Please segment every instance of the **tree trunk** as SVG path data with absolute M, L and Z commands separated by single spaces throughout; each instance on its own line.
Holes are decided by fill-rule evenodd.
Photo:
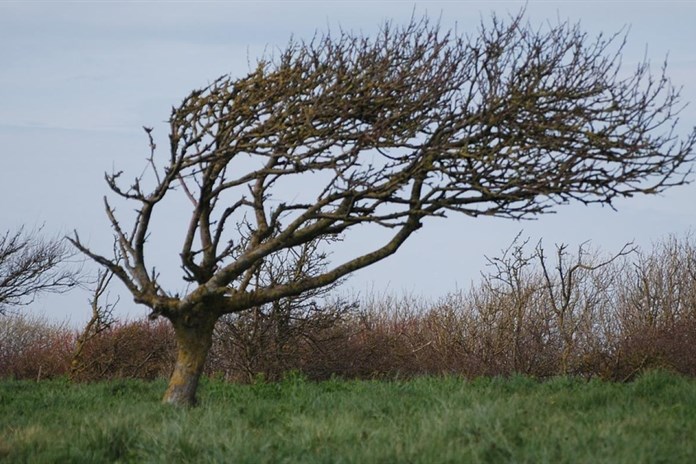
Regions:
M 196 402 L 196 393 L 198 385 L 212 341 L 213 331 L 217 317 L 207 315 L 196 317 L 185 316 L 172 320 L 177 344 L 177 360 L 166 392 L 163 398 L 164 403 L 180 406 L 194 406 Z

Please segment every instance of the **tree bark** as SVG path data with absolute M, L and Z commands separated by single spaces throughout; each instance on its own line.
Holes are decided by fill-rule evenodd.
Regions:
M 202 315 L 197 317 L 193 316 L 185 316 L 171 320 L 174 327 L 177 344 L 177 360 L 167 389 L 163 398 L 163 403 L 179 406 L 193 406 L 197 403 L 196 394 L 198 385 L 212 341 L 212 335 L 217 317 L 210 315 Z

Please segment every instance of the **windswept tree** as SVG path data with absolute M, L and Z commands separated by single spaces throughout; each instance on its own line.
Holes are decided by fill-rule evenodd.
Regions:
M 137 205 L 137 217 L 127 227 L 107 200 L 105 209 L 115 234 L 117 256 L 111 257 L 93 251 L 75 235 L 72 240 L 76 247 L 119 277 L 138 302 L 171 321 L 176 333 L 179 355 L 163 401 L 176 404 L 192 404 L 217 320 L 224 314 L 236 313 L 333 284 L 340 278 L 392 255 L 430 217 L 445 217 L 449 212 L 521 219 L 550 211 L 568 201 L 609 204 L 616 198 L 655 193 L 686 182 L 696 140 L 696 129 L 681 139 L 674 130 L 681 106 L 678 89 L 673 87 L 663 71 L 653 76 L 646 62 L 629 71 L 621 67 L 623 36 L 589 38 L 577 25 L 562 23 L 541 28 L 532 27 L 520 14 L 505 20 L 494 17 L 471 36 L 445 30 L 426 19 L 415 19 L 403 27 L 386 24 L 371 38 L 345 31 L 315 36 L 311 41 L 291 41 L 282 51 L 262 58 L 244 78 L 221 77 L 205 88 L 191 92 L 171 113 L 168 157 L 156 157 L 151 129 L 147 128 L 151 149 L 149 176 L 123 186 L 119 172 L 106 176 L 113 194 Z M 352 230 L 369 225 L 387 230 L 391 237 L 363 254 L 327 266 L 320 272 L 280 281 L 255 278 L 265 263 L 319 240 L 346 236 Z M 147 248 L 158 237 L 149 237 L 155 215 L 164 199 L 179 194 L 189 199 L 192 212 L 179 254 L 184 279 L 191 284 L 183 296 L 161 287 L 156 271 L 148 267 Z
M 40 231 L 28 231 L 20 227 L 16 232 L 7 231 L 4 235 L 0 235 L 0 315 L 4 314 L 12 307 L 27 305 L 33 302 L 36 296 L 42 293 L 61 293 L 67 291 L 77 285 L 79 272 L 66 266 L 66 261 L 74 254 L 74 250 L 62 239 L 45 239 L 40 236 Z

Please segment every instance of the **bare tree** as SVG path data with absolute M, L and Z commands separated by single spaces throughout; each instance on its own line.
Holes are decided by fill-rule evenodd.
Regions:
M 493 16 L 491 23 L 482 23 L 475 37 L 444 30 L 426 19 L 414 20 L 401 28 L 386 22 L 374 39 L 346 31 L 315 36 L 311 41 L 292 41 L 275 56 L 265 57 L 243 78 L 222 77 L 187 96 L 170 114 L 169 157 L 156 159 L 152 129 L 146 128 L 151 148 L 149 177 L 141 176 L 123 187 L 120 171 L 105 177 L 112 192 L 139 207 L 130 231 L 105 199 L 106 212 L 113 228 L 122 261 L 94 252 L 75 235 L 72 240 L 78 249 L 114 273 L 128 288 L 137 302 L 152 308 L 152 317 L 163 316 L 172 321 L 180 350 L 164 402 L 192 405 L 216 321 L 224 314 L 236 313 L 332 284 L 344 276 L 392 255 L 429 217 L 444 217 L 448 212 L 522 219 L 550 211 L 568 201 L 609 204 L 618 197 L 655 193 L 686 182 L 696 140 L 696 129 L 680 140 L 674 129 L 681 106 L 679 94 L 662 71 L 653 77 L 646 62 L 627 74 L 620 66 L 623 36 L 589 38 L 578 26 L 566 23 L 537 28 L 527 24 L 522 13 L 505 21 Z M 277 284 L 254 280 L 259 265 L 323 237 L 340 236 L 367 224 L 391 231 L 391 237 L 363 254 L 332 265 L 320 273 Z M 182 296 L 161 288 L 156 270 L 149 268 L 145 251 L 155 211 L 177 190 L 191 201 L 191 218 L 179 253 L 184 279 L 192 285 Z
M 536 247 L 535 257 L 539 264 L 543 275 L 543 289 L 547 297 L 544 301 L 554 316 L 556 328 L 560 337 L 561 346 L 560 369 L 562 375 L 570 374 L 570 359 L 578 344 L 581 333 L 590 333 L 596 335 L 597 329 L 591 325 L 597 317 L 594 313 L 596 308 L 600 308 L 602 301 L 606 296 L 604 291 L 611 282 L 599 270 L 638 250 L 630 243 L 625 244 L 619 252 L 604 260 L 598 259 L 588 248 L 587 242 L 579 245 L 574 256 L 568 252 L 568 245 L 564 244 L 556 245 L 555 267 L 551 269 L 540 240 Z
M 65 263 L 73 253 L 67 243 L 62 239 L 45 239 L 40 237 L 40 231 L 26 232 L 23 227 L 13 233 L 8 231 L 0 237 L 0 315 L 5 314 L 10 307 L 31 304 L 39 293 L 60 293 L 68 290 L 78 284 L 78 270 L 66 267 Z
M 511 359 L 512 369 L 517 372 L 528 372 L 528 366 L 523 366 L 522 355 L 525 336 L 525 321 L 533 319 L 529 313 L 534 307 L 534 301 L 539 287 L 532 268 L 534 256 L 526 254 L 526 248 L 530 239 L 523 239 L 521 230 L 507 248 L 501 251 L 501 255 L 494 257 L 485 257 L 490 270 L 482 274 L 482 282 L 478 290 L 471 293 L 479 313 L 479 317 L 486 327 L 495 327 L 500 331 L 509 335 L 497 337 L 499 346 L 493 350 L 493 356 L 502 358 L 506 352 Z
M 70 366 L 70 377 L 74 380 L 78 379 L 80 373 L 86 368 L 86 364 L 83 358 L 83 351 L 88 342 L 110 328 L 115 322 L 113 312 L 120 298 L 113 302 L 108 302 L 108 293 L 104 304 L 100 301 L 105 295 L 114 275 L 108 270 L 105 269 L 98 272 L 96 279 L 93 285 L 92 296 L 89 301 L 92 313 L 93 314 L 83 330 L 77 338 Z

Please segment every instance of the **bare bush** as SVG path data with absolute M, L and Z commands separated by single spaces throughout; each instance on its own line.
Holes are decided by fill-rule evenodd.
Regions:
M 585 242 L 572 253 L 568 245 L 558 244 L 550 256 L 539 242 L 535 247 L 519 236 L 500 255 L 488 259 L 488 269 L 483 273 L 481 282 L 468 291 L 460 291 L 432 301 L 413 296 L 372 295 L 361 299 L 359 309 L 312 333 L 324 343 L 302 345 L 307 349 L 296 351 L 292 362 L 276 364 L 270 379 L 282 377 L 284 368 L 298 370 L 312 379 L 324 379 L 333 376 L 352 378 L 388 378 L 451 373 L 472 377 L 521 373 L 538 377 L 561 375 L 597 376 L 617 380 L 628 380 L 643 369 L 661 367 L 692 375 L 696 373 L 696 323 L 694 299 L 695 246 L 691 235 L 681 239 L 672 237 L 649 250 L 640 252 L 629 243 L 611 256 L 594 250 Z M 250 379 L 241 366 L 229 364 L 228 378 Z M 259 345 L 255 355 L 264 358 L 264 348 Z
M 355 304 L 339 297 L 328 298 L 330 294 L 342 283 L 342 279 L 329 285 L 309 290 L 299 295 L 285 297 L 252 308 L 248 311 L 224 315 L 217 322 L 207 370 L 226 372 L 227 377 L 250 381 L 260 376 L 273 380 L 279 379 L 287 370 L 303 368 L 303 360 L 311 350 L 318 349 L 327 341 L 326 331 L 342 321 L 348 313 L 355 309 Z M 339 240 L 334 237 L 324 237 L 273 255 L 256 266 L 253 273 L 249 275 L 248 285 L 252 288 L 264 288 L 277 287 L 312 278 L 324 272 L 327 266 L 327 255 L 321 251 L 321 246 Z
M 536 375 L 546 375 L 553 367 L 548 355 L 549 348 L 555 350 L 555 339 L 551 333 L 551 320 L 540 301 L 541 297 L 542 282 L 538 270 L 534 268 L 535 253 L 527 251 L 528 240 L 524 240 L 518 235 L 508 247 L 497 257 L 487 258 L 489 271 L 482 274 L 482 283 L 472 289 L 470 303 L 472 314 L 470 318 L 469 348 L 472 353 L 477 353 L 480 366 L 476 373 L 487 375 L 496 375 L 520 372 Z
M 65 324 L 50 323 L 43 317 L 20 314 L 11 314 L 0 318 L 0 378 L 9 377 L 20 379 L 44 379 L 63 375 L 67 373 L 74 340 L 73 334 Z
M 289 299 L 284 299 L 274 303 L 256 308 L 247 312 L 223 317 L 218 321 L 206 371 L 210 373 L 218 373 L 231 380 L 251 381 L 261 377 L 270 380 L 280 380 L 287 371 L 295 370 L 302 371 L 315 363 L 311 360 L 313 353 L 331 349 L 340 337 L 349 336 L 337 329 L 356 306 L 341 299 L 327 300 L 320 303 Z
M 671 237 L 644 251 L 628 246 L 612 255 L 601 254 L 583 243 L 572 253 L 567 245 L 557 245 L 550 256 L 539 243 L 535 246 L 518 237 L 496 257 L 490 258 L 480 284 L 433 301 L 414 296 L 369 295 L 362 298 L 337 298 L 317 293 L 313 299 L 285 299 L 219 322 L 206 372 L 234 381 L 277 380 L 294 370 L 316 381 L 336 376 L 346 378 L 402 378 L 424 375 L 456 374 L 468 377 L 510 375 L 517 372 L 541 378 L 559 375 L 595 376 L 622 381 L 631 379 L 643 370 L 657 367 L 696 376 L 696 242 L 691 234 L 681 238 Z M 96 380 L 129 377 L 149 379 L 168 375 L 174 363 L 174 335 L 170 326 L 158 320 L 113 323 L 91 335 L 81 350 L 82 367 L 74 372 L 76 380 Z M 62 324 L 49 324 L 42 318 L 12 315 L 0 319 L 0 376 L 37 379 L 66 374 L 77 335 Z M 274 269 L 275 279 L 298 266 L 293 257 Z
M 168 376 L 173 366 L 175 353 L 175 342 L 172 327 L 163 320 L 152 321 L 145 319 L 126 322 L 116 322 L 90 340 L 84 347 L 82 353 L 83 362 L 80 368 L 74 372 L 74 380 L 90 381 L 120 378 L 135 378 L 149 380 Z
M 619 338 L 614 355 L 616 364 L 614 368 L 615 375 L 630 377 L 646 367 L 672 368 L 680 372 L 692 374 L 696 373 L 696 297 L 696 243 L 693 234 L 681 238 L 672 236 L 654 245 L 651 251 L 640 253 L 635 263 L 624 273 L 620 288 L 617 292 L 617 329 Z

